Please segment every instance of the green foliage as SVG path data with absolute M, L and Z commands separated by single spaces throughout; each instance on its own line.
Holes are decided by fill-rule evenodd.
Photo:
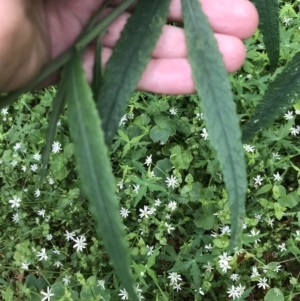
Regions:
M 97 102 L 97 107 L 102 120 L 102 125 L 105 135 L 105 141 L 109 147 L 116 133 L 119 121 L 124 113 L 128 101 L 135 90 L 144 70 L 150 59 L 158 39 L 162 31 L 162 26 L 166 23 L 167 15 L 169 10 L 170 0 L 140 0 L 137 5 L 134 13 L 128 21 L 125 26 L 110 59 L 107 63 L 103 77 L 103 84 L 100 90 Z
M 297 102 L 300 91 L 300 71 L 299 67 L 300 55 L 298 51 L 285 67 L 268 86 L 263 98 L 252 115 L 250 120 L 246 124 L 243 129 L 243 140 L 246 142 L 252 139 L 255 133 L 259 130 L 268 126 L 277 118 L 291 107 L 293 103 Z
M 236 245 L 241 231 L 242 223 L 245 213 L 245 197 L 247 184 L 245 163 L 238 118 L 236 112 L 236 107 L 234 102 L 228 77 L 215 39 L 207 18 L 203 12 L 198 8 L 199 4 L 199 0 L 188 0 L 182 2 L 184 23 L 187 43 L 188 47 L 188 56 L 191 63 L 196 89 L 201 99 L 201 103 L 208 130 L 210 141 L 217 153 L 217 157 L 220 162 L 221 167 L 228 194 L 231 213 L 231 220 L 232 234 L 231 239 L 232 247 Z
M 299 107 L 297 103 L 289 112 L 282 112 L 269 128 L 265 128 L 244 146 L 248 179 L 246 203 L 247 216 L 244 220 L 240 246 L 228 254 L 230 238 L 230 208 L 219 162 L 206 134 L 207 121 L 202 117 L 201 101 L 197 96 L 167 96 L 136 92 L 131 98 L 121 119 L 109 153 L 117 186 L 111 179 L 112 193 L 117 196 L 119 214 L 123 219 L 123 228 L 131 258 L 131 266 L 138 298 L 144 300 L 243 300 L 251 298 L 255 300 L 296 300 L 299 296 L 300 191 L 299 144 Z M 65 107 L 57 123 L 44 180 L 37 190 L 42 166 L 41 152 L 45 148 L 49 117 L 57 88 L 52 88 L 30 94 L 23 94 L 17 102 L 0 112 L 2 121 L 0 125 L 0 221 L 2 229 L 0 244 L 0 300 L 41 301 L 49 293 L 52 300 L 76 301 L 83 300 L 126 300 L 127 294 L 110 262 L 103 238 L 95 234 L 98 221 L 89 209 L 90 202 L 86 201 L 87 178 L 78 178 L 74 155 L 84 144 L 75 145 L 71 140 Z M 248 50 L 246 63 L 240 71 L 230 75 L 233 93 L 241 123 L 245 122 L 255 109 L 271 80 L 282 70 L 298 49 L 300 36 L 299 29 L 298 2 L 280 1 L 281 52 L 278 71 L 272 77 L 269 73 L 269 61 L 262 42 L 263 38 L 260 31 L 245 42 Z M 89 95 L 87 103 L 76 102 L 84 112 L 88 108 L 96 114 Z M 104 142 L 97 149 L 98 156 L 103 150 Z M 157 140 L 153 139 L 152 132 L 159 134 Z M 80 245 L 81 236 L 85 242 Z M 80 88 L 79 83 L 73 93 Z M 79 156 L 86 159 L 86 154 Z
M 279 5 L 278 0 L 262 0 L 264 1 L 256 0 L 252 0 L 258 10 L 260 22 L 259 27 L 263 35 L 263 39 L 270 62 L 270 68 L 273 73 L 276 69 L 278 64 L 280 52 L 279 21 Z
M 92 97 L 92 93 L 85 79 L 84 72 L 79 54 L 75 52 L 62 73 L 62 80 L 64 81 L 68 78 L 65 88 L 66 98 L 68 106 L 68 117 L 71 133 L 75 146 L 74 152 L 77 160 L 77 166 L 81 179 L 81 183 L 83 191 L 90 202 L 89 207 L 97 222 L 99 231 L 101 235 L 117 273 L 117 274 L 133 300 L 137 300 L 132 284 L 133 282 L 129 268 L 129 253 L 128 255 L 125 239 L 125 234 L 122 228 L 122 224 L 121 219 L 118 213 L 118 208 L 114 192 L 114 179 L 108 155 L 108 150 L 105 146 L 104 134 L 101 129 L 100 120 Z M 90 300 L 86 295 L 84 300 Z

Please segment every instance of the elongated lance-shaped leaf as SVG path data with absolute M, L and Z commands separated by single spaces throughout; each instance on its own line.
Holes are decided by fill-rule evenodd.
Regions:
M 268 126 L 277 118 L 288 110 L 295 102 L 299 101 L 300 91 L 300 52 L 297 52 L 291 60 L 287 64 L 283 70 L 275 78 L 268 86 L 262 99 L 255 109 L 249 121 L 245 125 L 242 130 L 243 136 L 243 141 L 246 142 L 252 139 L 253 137 L 259 130 Z
M 43 148 L 42 157 L 42 169 L 41 167 L 39 186 L 41 185 L 44 179 L 46 170 L 48 163 L 50 153 L 52 144 L 56 133 L 57 123 L 66 103 L 65 96 L 65 80 L 61 80 L 59 83 L 56 94 L 53 100 L 52 105 L 52 110 L 50 114 L 48 127 L 46 135 L 46 144 L 44 150 Z
M 92 92 L 86 80 L 81 60 L 77 52 L 74 52 L 71 59 L 66 66 L 62 76 L 67 80 L 66 87 L 66 96 L 68 108 L 68 119 L 70 127 L 72 139 L 74 143 L 74 151 L 78 170 L 81 180 L 82 188 L 89 201 L 89 209 L 96 221 L 98 230 L 102 237 L 105 246 L 109 254 L 117 275 L 127 291 L 131 299 L 137 301 L 138 299 L 135 293 L 132 276 L 130 270 L 130 262 L 125 237 L 118 206 L 115 195 L 115 182 L 108 154 L 108 149 L 105 142 L 100 120 L 95 103 L 92 97 Z
M 278 64 L 280 51 L 280 45 L 279 22 L 279 5 L 278 0 L 252 0 L 258 11 L 260 20 L 259 27 L 263 35 L 263 39 L 269 59 L 270 63 L 271 70 L 272 72 L 276 70 Z
M 105 138 L 107 145 L 110 145 L 117 130 L 118 124 L 122 116 L 125 112 L 127 103 L 135 90 L 139 80 L 149 61 L 158 39 L 162 31 L 162 28 L 166 21 L 170 3 L 170 0 L 140 0 L 137 5 L 133 14 L 129 19 L 119 39 L 111 57 L 106 66 L 104 73 L 103 83 L 97 103 L 97 107 L 101 115 L 103 123 L 102 126 L 105 133 Z
M 95 57 L 93 69 L 93 78 L 91 88 L 92 86 L 93 97 L 96 101 L 98 99 L 100 91 L 102 84 L 102 80 L 103 76 L 102 72 L 103 72 L 101 55 L 102 51 L 102 35 L 100 35 L 97 40 L 95 55 Z
M 224 64 L 215 39 L 207 18 L 203 12 L 199 0 L 181 0 L 184 23 L 184 27 L 188 49 L 188 57 L 192 67 L 193 78 L 195 83 L 196 89 L 201 99 L 201 104 L 209 135 L 210 143 L 215 149 L 221 166 L 228 195 L 231 214 L 231 247 L 235 244 L 241 230 L 242 220 L 245 214 L 245 197 L 247 185 L 243 146 L 241 140 L 241 135 L 239 123 L 228 77 Z

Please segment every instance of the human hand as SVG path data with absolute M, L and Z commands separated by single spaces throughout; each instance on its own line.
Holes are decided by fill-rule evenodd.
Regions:
M 99 8 L 104 0 L 46 0 L 42 1 L 22 0 L 10 0 L 0 2 L 0 17 L 1 21 L 0 36 L 0 91 L 9 91 L 17 89 L 25 85 L 36 76 L 42 67 L 65 51 L 73 44 L 88 22 L 90 18 Z M 195 89 L 191 74 L 191 68 L 187 59 L 187 55 L 184 32 L 181 28 L 165 25 L 161 36 L 152 55 L 151 59 L 136 89 L 157 93 L 168 94 L 186 94 L 193 93 Z M 204 11 L 208 17 L 216 38 L 228 73 L 236 70 L 242 65 L 245 58 L 245 49 L 242 40 L 251 36 L 258 24 L 258 15 L 252 3 L 247 0 L 200 0 Z M 104 64 L 108 60 L 130 13 L 125 12 L 108 28 L 108 33 L 103 38 L 103 48 L 102 57 Z M 88 79 L 91 80 L 95 51 L 95 46 L 91 44 L 86 50 L 84 57 L 84 66 Z M 182 22 L 180 0 L 172 0 L 170 8 L 169 22 Z M 47 84 L 54 83 L 55 79 L 51 78 Z

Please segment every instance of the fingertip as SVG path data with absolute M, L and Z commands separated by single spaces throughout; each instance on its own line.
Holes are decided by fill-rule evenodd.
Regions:
M 235 37 L 231 36 L 223 35 L 219 34 L 215 34 L 216 38 L 218 42 L 219 49 L 223 57 L 223 60 L 227 71 L 230 72 L 234 72 L 238 70 L 243 64 L 245 60 L 246 56 L 246 50 L 245 46 L 241 40 Z

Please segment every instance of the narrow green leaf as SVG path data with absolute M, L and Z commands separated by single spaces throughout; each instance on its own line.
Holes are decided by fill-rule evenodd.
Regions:
M 228 194 L 229 204 L 231 212 L 231 247 L 235 245 L 241 231 L 243 218 L 245 214 L 245 196 L 247 187 L 246 170 L 239 123 L 228 77 L 225 67 L 210 25 L 206 16 L 202 11 L 201 5 L 198 0 L 181 0 L 188 51 L 188 55 L 191 65 L 196 88 L 201 100 L 201 104 L 205 118 L 211 144 L 216 150 L 218 159 L 220 164 Z
M 65 96 L 65 80 L 61 80 L 58 86 L 57 91 L 52 103 L 52 110 L 50 114 L 48 127 L 46 135 L 46 144 L 43 150 L 42 155 L 42 169 L 41 167 L 39 186 L 41 185 L 44 179 L 51 149 L 52 143 L 53 143 L 56 132 L 57 124 L 60 115 L 64 108 L 66 103 Z
M 89 208 L 97 223 L 98 230 L 102 237 L 105 245 L 117 274 L 128 293 L 131 298 L 136 301 L 138 300 L 133 287 L 133 281 L 129 266 L 130 264 L 128 250 L 126 246 L 125 235 L 122 224 L 117 202 L 115 196 L 115 182 L 108 154 L 108 150 L 104 141 L 104 137 L 96 107 L 92 97 L 92 92 L 86 81 L 80 58 L 77 52 L 74 52 L 73 56 L 66 66 L 63 75 L 68 80 L 66 86 L 66 96 L 68 107 L 68 118 L 71 131 L 71 135 L 75 145 L 74 153 L 76 158 L 78 171 L 81 178 L 83 190 L 89 200 Z
M 245 142 L 250 141 L 259 130 L 268 126 L 274 122 L 276 118 L 285 113 L 293 104 L 299 100 L 300 90 L 300 52 L 297 52 L 291 60 L 287 64 L 280 74 L 278 74 L 273 81 L 269 84 L 261 101 L 257 106 L 249 121 L 245 125 L 243 128 L 243 141 Z
M 95 58 L 93 70 L 93 79 L 91 87 L 92 87 L 93 95 L 95 100 L 98 99 L 100 91 L 100 89 L 102 85 L 102 80 L 103 76 L 102 71 L 102 61 L 101 57 L 102 49 L 102 35 L 100 35 L 97 40 L 97 42 L 95 54 Z
M 270 63 L 271 70 L 272 72 L 276 70 L 278 64 L 280 51 L 280 45 L 279 22 L 279 5 L 278 0 L 252 0 L 258 11 L 260 20 L 259 27 L 263 35 L 263 39 L 269 59 Z
M 105 68 L 103 82 L 97 104 L 103 122 L 102 126 L 104 130 L 106 143 L 110 145 L 115 134 L 120 120 L 126 109 L 127 102 L 135 90 L 139 80 L 151 56 L 166 20 L 169 9 L 170 0 L 140 0 L 137 5 L 133 14 L 129 19 L 114 50 L 112 55 Z

